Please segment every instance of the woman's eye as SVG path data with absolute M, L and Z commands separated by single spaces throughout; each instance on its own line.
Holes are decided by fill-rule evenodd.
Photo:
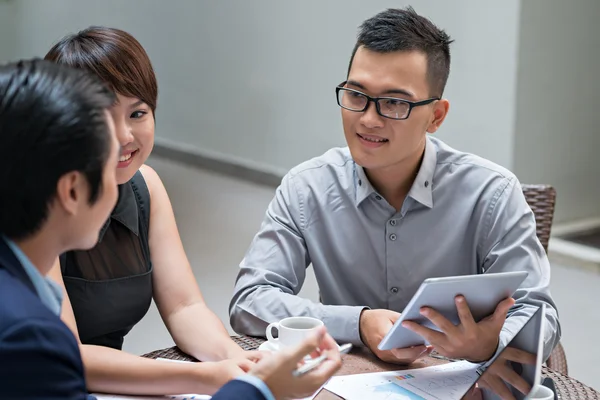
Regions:
M 130 118 L 137 119 L 141 118 L 148 113 L 144 111 L 139 110 L 141 111 L 136 111 L 131 114 L 130 117 Z

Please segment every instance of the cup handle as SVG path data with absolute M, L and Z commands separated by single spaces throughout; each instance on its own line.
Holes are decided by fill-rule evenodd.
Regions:
M 272 329 L 275 328 L 279 331 L 279 324 L 278 322 L 274 322 L 274 323 L 269 324 L 267 328 L 266 327 L 266 332 L 267 340 L 270 342 L 278 342 L 279 339 L 278 338 L 274 338 L 272 334 Z

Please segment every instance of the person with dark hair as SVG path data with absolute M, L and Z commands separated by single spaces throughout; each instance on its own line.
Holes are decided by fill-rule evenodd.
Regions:
M 60 253 L 73 249 L 87 249 L 95 246 L 101 228 L 117 201 L 116 168 L 119 148 L 112 119 L 108 110 L 114 101 L 114 94 L 90 74 L 42 60 L 30 60 L 0 66 L 0 361 L 1 397 L 27 399 L 82 399 L 87 397 L 83 366 L 77 343 L 72 333 L 59 318 L 62 298 L 62 289 L 45 277 Z
M 289 316 L 310 316 L 323 320 L 335 340 L 366 346 L 384 361 L 409 364 L 434 349 L 444 356 L 479 361 L 488 360 L 524 320 L 545 302 L 547 313 L 544 354 L 547 358 L 561 336 L 558 314 L 549 289 L 550 270 L 547 256 L 537 237 L 535 219 L 515 174 L 489 161 L 454 149 L 430 135 L 438 131 L 449 111 L 449 101 L 442 96 L 450 72 L 450 36 L 427 19 L 410 8 L 384 10 L 361 24 L 345 80 L 334 88 L 348 147 L 333 149 L 292 169 L 283 179 L 241 264 L 229 310 L 231 325 L 239 333 L 262 336 L 268 324 Z M 463 297 L 456 300 L 461 322 L 457 327 L 432 309 L 422 311 L 441 331 L 435 331 L 414 323 L 405 324 L 433 345 L 381 352 L 377 347 L 425 278 L 503 272 L 520 270 L 529 274 L 513 297 L 500 302 L 492 316 L 476 324 Z M 297 297 L 305 279 L 307 266 L 313 266 L 322 300 L 318 303 Z
M 42 60 L 31 60 L 0 66 L 0 231 L 0 382 L 2 398 L 36 400 L 68 400 L 95 399 L 87 394 L 84 368 L 77 341 L 71 331 L 60 318 L 63 296 L 62 288 L 46 276 L 59 254 L 75 249 L 89 249 L 97 243 L 100 231 L 117 202 L 117 166 L 120 149 L 112 116 L 109 111 L 115 100 L 115 94 L 90 73 Z M 234 379 L 219 377 L 225 385 L 213 395 L 213 400 L 279 400 L 309 396 L 324 384 L 341 366 L 340 352 L 335 342 L 322 327 L 297 346 L 264 358 Z M 293 372 L 306 355 L 315 353 L 325 356 L 325 362 L 315 369 L 301 376 L 294 376 Z M 179 375 L 171 373 L 171 379 L 185 381 L 191 373 L 186 364 L 173 363 Z M 221 372 L 207 363 L 200 363 L 196 368 L 206 374 Z
M 139 42 L 128 33 L 118 29 L 103 27 L 92 27 L 67 36 L 53 46 L 45 56 L 46 60 L 91 72 L 102 80 L 116 95 L 116 100 L 110 109 L 120 147 L 120 155 L 116 171 L 119 195 L 117 204 L 102 228 L 98 242 L 92 249 L 65 252 L 55 264 L 49 275 L 66 288 L 62 318 L 80 340 L 89 390 L 127 394 L 152 394 L 212 393 L 229 380 L 244 373 L 261 357 L 261 352 L 246 352 L 232 340 L 220 319 L 208 308 L 199 289 L 182 245 L 169 197 L 157 173 L 145 163 L 153 147 L 158 90 L 156 77 L 147 53 Z M 199 360 L 208 362 L 197 364 L 166 363 L 121 352 L 124 336 L 147 314 L 152 298 L 177 346 Z

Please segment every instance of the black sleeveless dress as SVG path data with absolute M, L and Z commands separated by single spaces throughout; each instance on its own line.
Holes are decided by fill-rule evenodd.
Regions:
M 150 198 L 147 186 L 139 170 L 130 181 L 119 186 L 119 196 L 117 204 L 110 217 L 103 227 L 97 245 L 89 251 L 70 251 L 60 257 L 62 274 L 68 295 L 74 312 L 80 339 L 83 344 L 97 345 L 121 349 L 125 335 L 141 320 L 148 311 L 152 298 L 152 266 L 148 238 L 150 206 Z

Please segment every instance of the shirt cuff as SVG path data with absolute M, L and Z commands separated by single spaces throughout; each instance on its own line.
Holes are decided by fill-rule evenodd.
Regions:
M 519 325 L 515 323 L 514 319 L 507 318 L 500 332 L 499 337 L 498 345 L 494 353 L 490 358 L 490 359 L 485 361 L 485 365 L 491 365 L 490 361 L 495 359 L 500 353 L 504 351 L 507 346 L 512 340 L 520 330 Z
M 323 319 L 328 332 L 339 344 L 350 343 L 356 346 L 364 346 L 364 345 L 360 337 L 360 316 L 363 310 L 369 309 L 368 307 L 356 306 L 333 306 L 336 307 L 327 314 Z
M 276 400 L 272 393 L 266 384 L 262 380 L 257 377 L 253 375 L 246 374 L 235 378 L 238 380 L 246 382 L 252 385 L 258 389 L 262 393 L 266 400 Z

